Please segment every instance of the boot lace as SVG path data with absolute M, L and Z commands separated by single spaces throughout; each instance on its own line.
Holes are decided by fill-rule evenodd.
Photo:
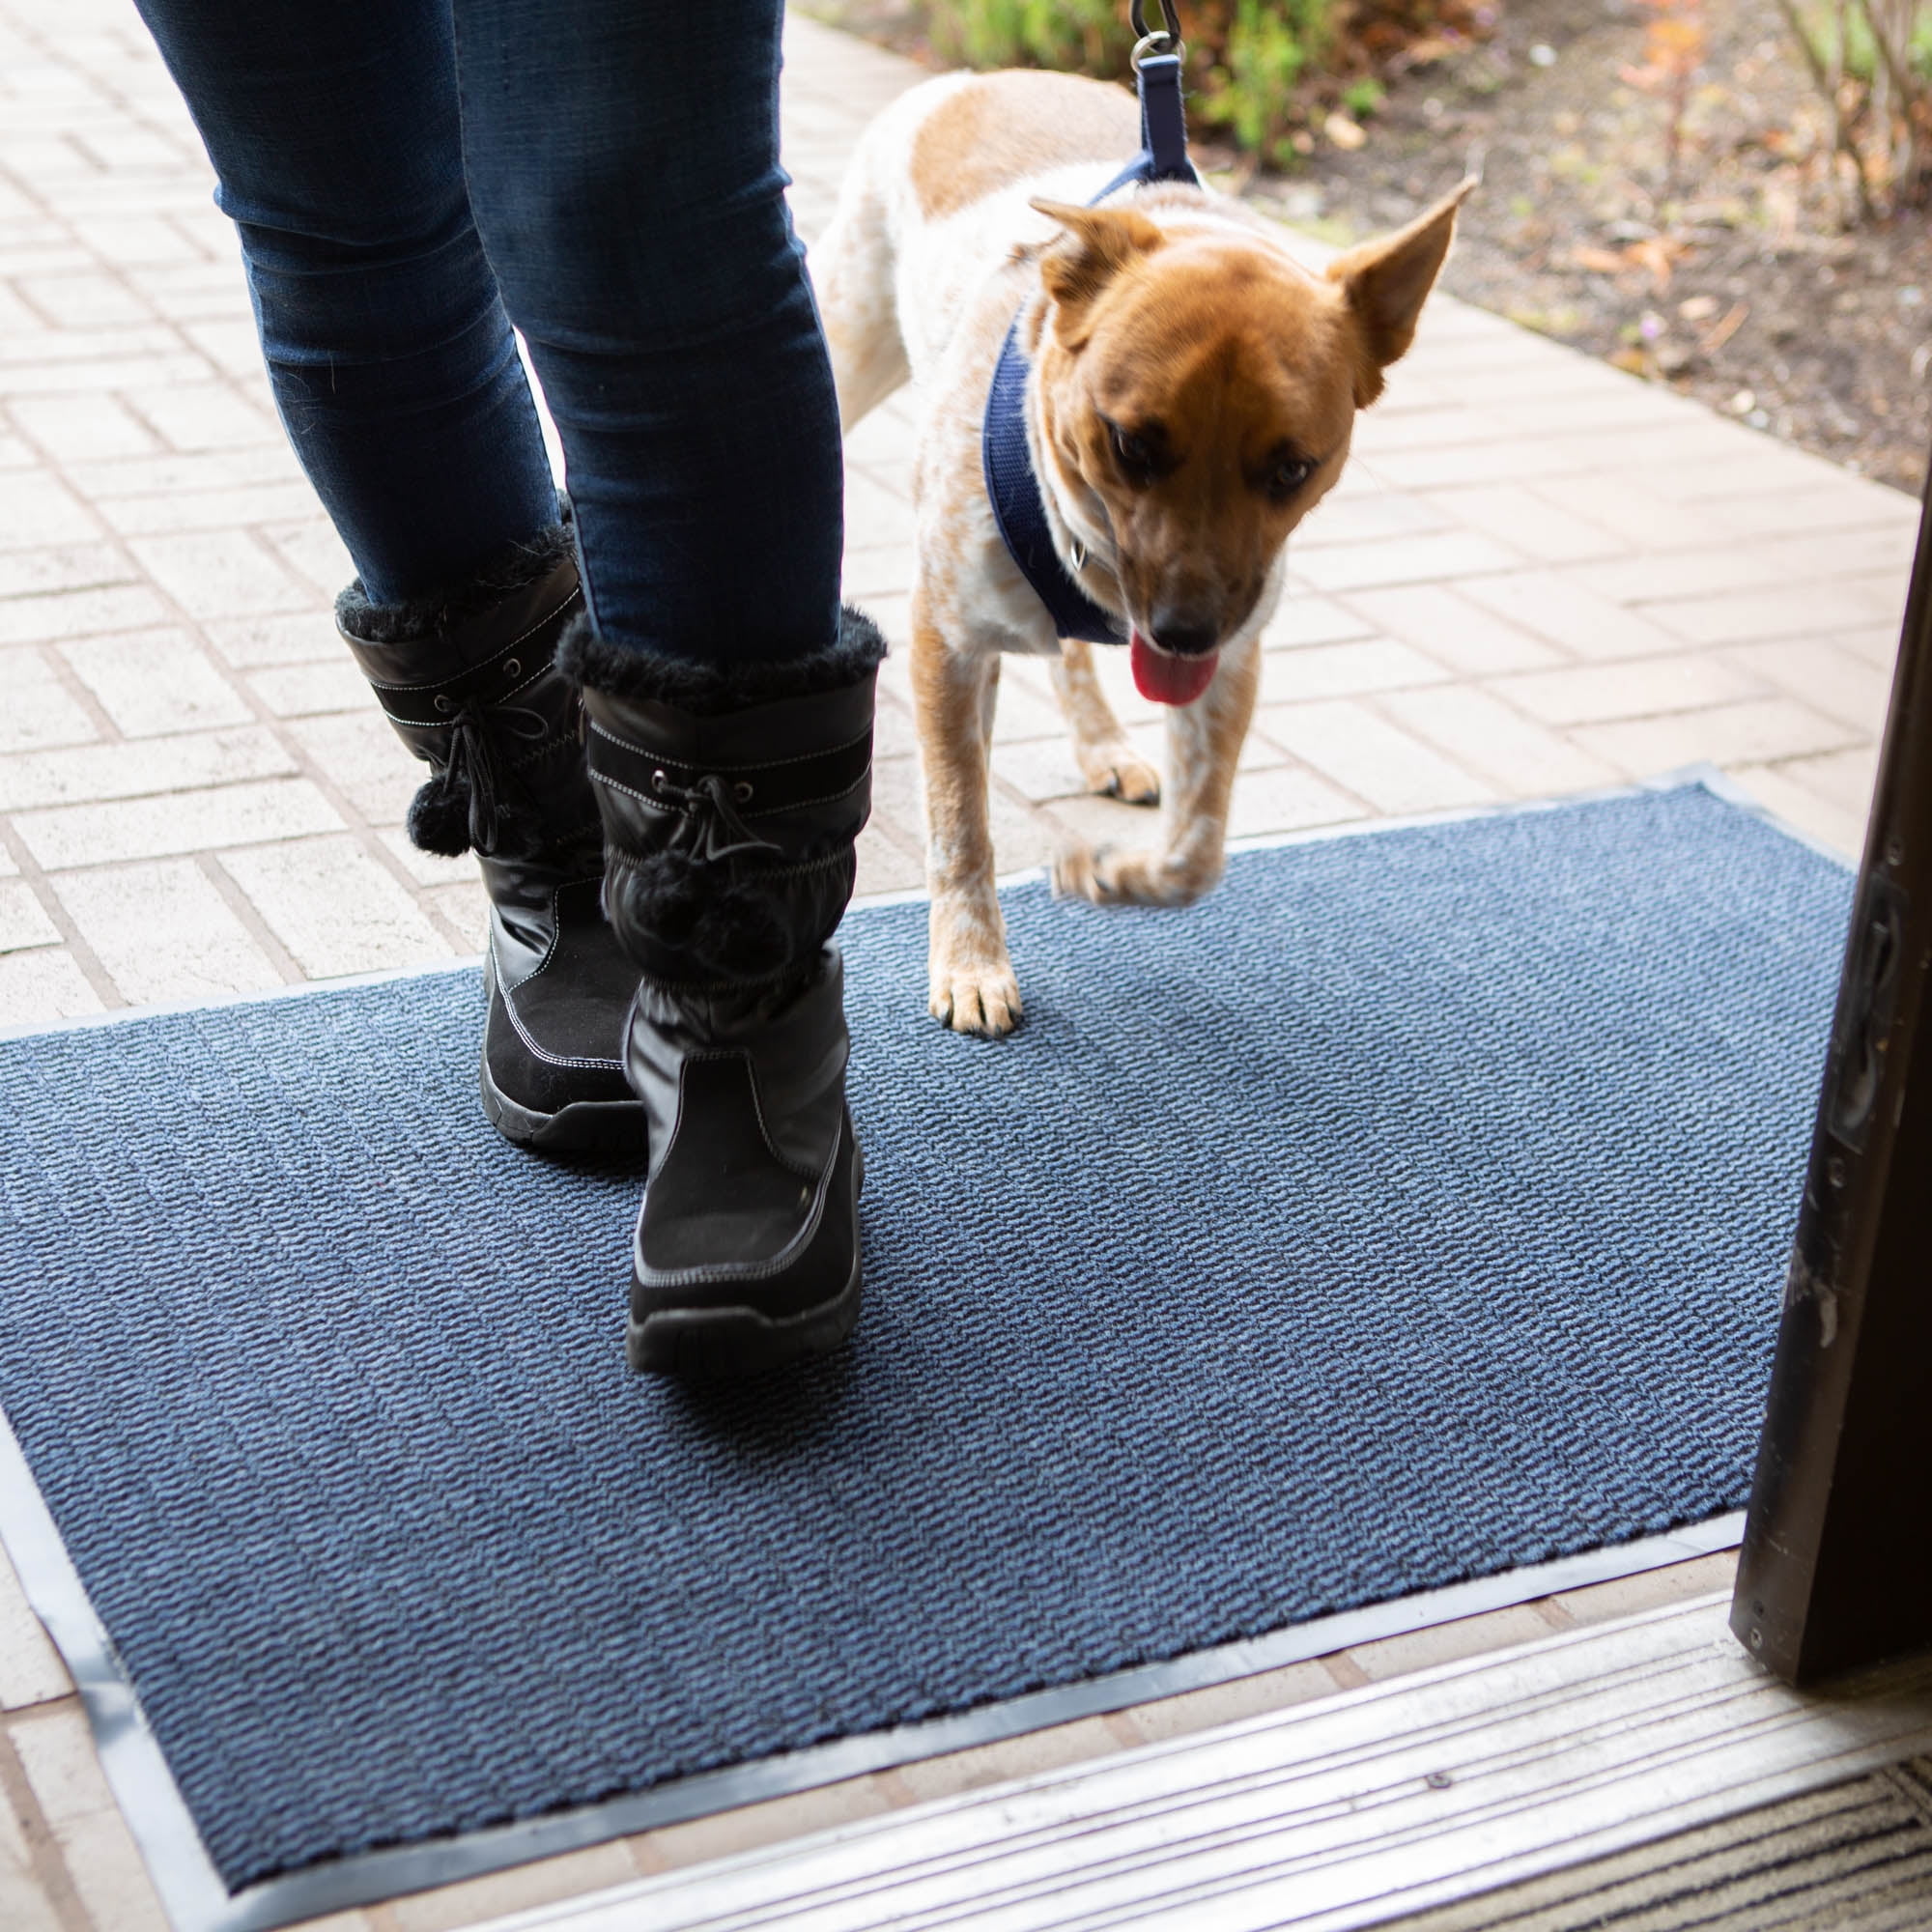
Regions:
M 667 772 L 658 769 L 652 776 L 653 792 L 679 805 L 680 813 L 667 848 L 709 864 L 742 853 L 762 852 L 782 853 L 781 846 L 756 836 L 744 822 L 735 807 L 739 798 L 751 796 L 749 785 L 734 786 L 720 774 L 703 775 L 689 788 L 672 781 Z
M 531 744 L 542 741 L 550 727 L 541 713 L 514 705 L 487 705 L 470 697 L 457 706 L 450 717 L 450 741 L 444 775 L 447 785 L 464 787 L 468 795 L 470 842 L 476 851 L 487 854 L 496 850 L 507 799 L 505 795 L 522 788 L 502 769 L 497 739 L 502 732 Z

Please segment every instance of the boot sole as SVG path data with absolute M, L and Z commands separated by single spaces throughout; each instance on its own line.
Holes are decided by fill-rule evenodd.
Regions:
M 510 1098 L 495 1084 L 486 1060 L 479 1060 L 481 1102 L 487 1118 L 502 1136 L 517 1146 L 544 1151 L 625 1151 L 642 1150 L 647 1144 L 647 1126 L 643 1107 L 636 1101 L 575 1102 L 550 1115 L 534 1111 Z
M 774 1318 L 747 1305 L 664 1311 L 627 1324 L 627 1358 L 631 1371 L 708 1380 L 755 1375 L 805 1357 L 830 1352 L 845 1341 L 858 1322 L 862 1298 L 862 1264 L 856 1249 L 849 1280 L 835 1297 L 790 1317 Z M 852 1172 L 853 1225 L 864 1179 L 864 1154 L 855 1145 Z

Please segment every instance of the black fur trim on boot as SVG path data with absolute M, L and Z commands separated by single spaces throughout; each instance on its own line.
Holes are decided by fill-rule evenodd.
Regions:
M 584 612 L 575 617 L 559 643 L 556 664 L 561 672 L 581 685 L 621 699 L 660 701 L 695 717 L 710 717 L 854 686 L 876 669 L 888 653 L 887 639 L 867 615 L 849 604 L 841 609 L 838 638 L 830 644 L 803 657 L 743 663 L 702 663 L 610 642 L 596 636 Z
M 541 582 L 574 552 L 574 536 L 567 509 L 560 522 L 525 540 L 510 543 L 486 559 L 479 572 L 460 584 L 393 604 L 380 604 L 371 600 L 359 577 L 339 594 L 334 610 L 338 626 L 349 639 L 371 644 L 405 643 L 430 638 L 456 628 L 501 603 L 505 598 Z

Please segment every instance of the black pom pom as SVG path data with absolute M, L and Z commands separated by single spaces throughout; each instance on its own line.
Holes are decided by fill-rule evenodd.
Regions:
M 470 848 L 469 784 L 452 781 L 447 773 L 439 773 L 420 787 L 410 806 L 406 827 L 412 842 L 420 850 L 451 858 L 460 857 Z

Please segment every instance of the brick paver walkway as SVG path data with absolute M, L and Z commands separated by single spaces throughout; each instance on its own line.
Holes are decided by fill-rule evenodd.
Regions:
M 412 852 L 400 820 L 418 777 L 342 656 L 327 612 L 349 564 L 296 468 L 269 405 L 231 235 L 188 120 L 126 0 L 0 1 L 0 1024 L 38 1022 L 127 1005 L 200 1000 L 308 979 L 425 963 L 479 950 L 482 907 L 472 867 Z M 1848 854 L 1861 834 L 1917 511 L 1912 501 L 1443 298 L 1383 403 L 1365 418 L 1348 480 L 1294 542 L 1293 592 L 1267 652 L 1263 707 L 1235 803 L 1236 834 L 1337 824 L 1605 785 L 1707 758 Z M 1179 1699 L 329 1919 L 334 1932 L 420 1932 L 1347 1685 L 1723 1580 L 1715 1558 Z M 0 1922 L 18 1932 L 138 1932 L 161 1922 L 138 1860 L 99 1774 L 72 1691 L 0 1561 Z M 1065 826 L 1140 836 L 1146 815 L 1083 794 L 1040 668 L 1009 663 L 997 728 L 995 829 L 1005 868 L 1037 864 Z M 893 57 L 796 21 L 786 119 L 800 229 L 816 233 L 858 128 L 918 73 Z M 902 398 L 861 428 L 849 447 L 847 587 L 902 639 L 909 570 L 908 410 Z M 887 667 L 875 822 L 863 846 L 862 891 L 920 882 L 916 758 L 901 661 Z M 1106 668 L 1124 717 L 1158 730 L 1111 658 Z M 923 989 L 906 988 L 907 1024 L 923 1023 Z

